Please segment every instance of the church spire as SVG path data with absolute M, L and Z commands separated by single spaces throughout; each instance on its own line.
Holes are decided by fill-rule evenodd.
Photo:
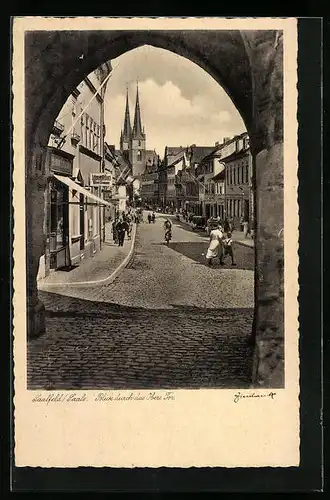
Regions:
M 123 138 L 125 141 L 129 141 L 131 137 L 132 130 L 131 129 L 130 115 L 129 108 L 128 93 L 128 89 L 127 87 L 126 98 L 126 108 L 125 113 L 124 126 L 122 134 Z
M 133 137 L 136 139 L 143 139 L 144 135 L 142 129 L 141 116 L 140 112 L 139 95 L 138 84 L 137 82 L 136 101 L 135 112 L 133 130 Z

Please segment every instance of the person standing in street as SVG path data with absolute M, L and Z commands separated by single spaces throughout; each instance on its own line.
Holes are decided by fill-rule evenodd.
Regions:
M 123 241 L 124 243 L 125 233 L 128 235 L 129 231 L 129 224 L 126 216 L 125 218 L 122 222 L 123 239 Z
M 123 222 L 120 218 L 117 223 L 116 228 L 118 236 L 118 246 L 123 246 L 125 235 L 125 230 L 123 226 Z
M 235 222 L 234 217 L 231 217 L 229 220 L 229 230 L 232 234 L 234 232 L 235 226 Z
M 223 259 L 223 244 L 222 240 L 224 236 L 223 229 L 220 224 L 218 227 L 210 232 L 210 243 L 207 251 L 206 256 L 207 265 L 211 268 L 213 259 L 218 258 L 220 259 L 220 264 L 222 265 L 224 264 Z
M 236 266 L 236 262 L 235 262 L 233 249 L 232 244 L 232 240 L 231 236 L 232 236 L 230 232 L 227 232 L 224 236 L 223 240 L 224 256 L 228 255 L 231 257 L 232 265 L 232 266 Z
M 244 220 L 243 224 L 244 238 L 247 238 L 249 234 L 250 236 L 250 231 L 249 222 L 246 220 Z
M 165 221 L 163 226 L 165 231 L 165 241 L 170 241 L 172 238 L 172 226 L 171 221 L 167 218 Z

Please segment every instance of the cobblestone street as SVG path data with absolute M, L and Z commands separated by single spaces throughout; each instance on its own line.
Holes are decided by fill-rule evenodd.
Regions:
M 234 246 L 237 268 L 231 268 L 229 260 L 225 266 L 205 267 L 205 255 L 209 240 L 201 233 L 195 233 L 181 224 L 174 224 L 172 241 L 168 247 L 163 244 L 163 216 L 157 216 L 155 224 L 140 224 L 137 233 L 134 261 L 112 283 L 86 287 L 52 287 L 51 291 L 41 290 L 39 295 L 46 307 L 46 333 L 39 338 L 30 340 L 28 344 L 28 385 L 30 389 L 45 388 L 49 389 L 164 388 L 195 388 L 204 387 L 241 388 L 249 386 L 251 377 L 252 353 L 246 341 L 251 330 L 253 313 L 253 249 L 238 244 Z

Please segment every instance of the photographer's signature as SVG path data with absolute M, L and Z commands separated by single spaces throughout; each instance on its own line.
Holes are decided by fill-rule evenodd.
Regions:
M 254 398 L 258 399 L 265 398 L 269 398 L 274 399 L 276 395 L 276 392 L 271 391 L 267 393 L 260 393 L 256 392 L 248 393 L 243 393 L 239 392 L 234 395 L 234 403 L 238 403 L 240 400 L 245 399 L 249 399 Z

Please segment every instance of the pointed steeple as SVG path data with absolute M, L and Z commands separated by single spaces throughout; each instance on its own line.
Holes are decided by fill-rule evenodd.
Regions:
M 124 125 L 122 133 L 122 136 L 123 140 L 128 141 L 130 140 L 132 132 L 130 118 L 129 106 L 128 95 L 128 89 L 127 87 L 126 98 L 126 108 L 125 112 Z
M 142 130 L 141 116 L 140 109 L 139 99 L 138 82 L 137 84 L 136 101 L 135 112 L 133 130 L 133 138 L 138 139 L 144 139 L 144 134 Z

